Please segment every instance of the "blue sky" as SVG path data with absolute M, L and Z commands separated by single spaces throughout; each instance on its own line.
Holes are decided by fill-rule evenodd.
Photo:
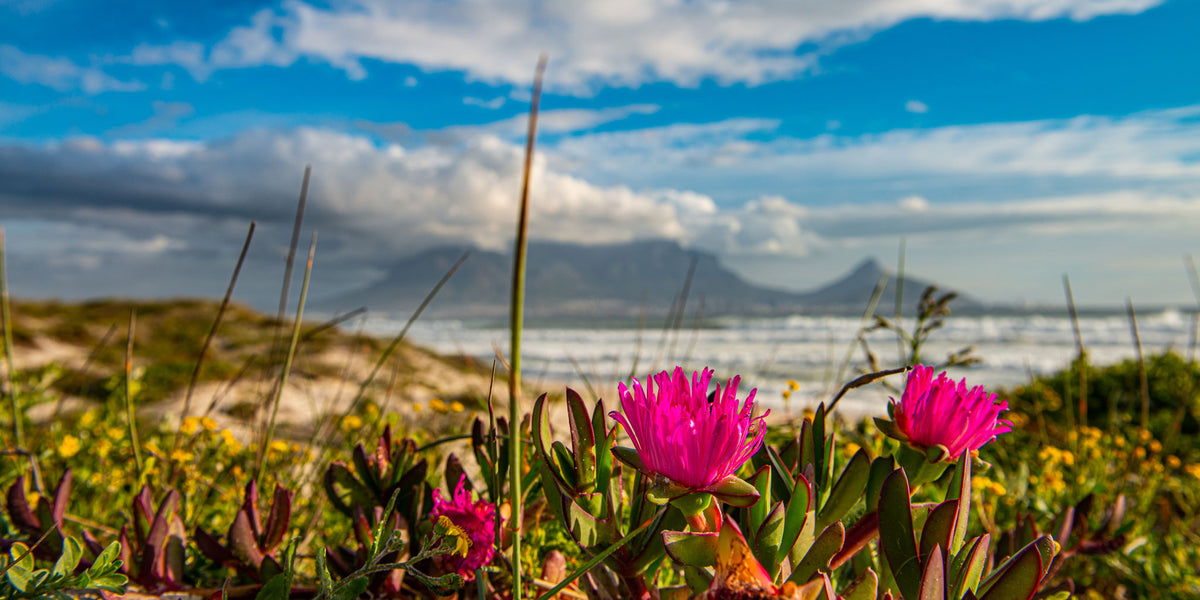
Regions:
M 1177 0 L 856 0 L 488 2 L 480 0 L 366 0 L 190 3 L 0 0 L 0 224 L 5 226 L 11 283 L 17 296 L 219 295 L 251 219 L 260 225 L 240 294 L 264 306 L 276 294 L 301 174 L 314 166 L 307 227 L 320 231 L 314 286 L 331 296 L 379 277 L 395 259 L 429 246 L 465 242 L 496 249 L 512 238 L 530 80 L 538 52 L 550 55 L 534 184 L 534 238 L 603 243 L 663 237 L 712 253 L 756 283 L 805 290 L 836 277 L 868 255 L 892 263 L 903 239 L 910 271 L 990 301 L 1059 303 L 1064 272 L 1082 304 L 1189 303 L 1193 300 L 1181 256 L 1200 251 L 1200 35 L 1200 3 Z

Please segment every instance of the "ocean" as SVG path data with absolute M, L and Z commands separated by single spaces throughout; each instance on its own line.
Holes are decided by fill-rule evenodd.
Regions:
M 617 383 L 679 365 L 692 369 L 713 368 L 719 380 L 740 375 L 742 396 L 756 387 L 758 402 L 774 411 L 795 414 L 822 401 L 828 401 L 843 385 L 867 370 L 866 355 L 859 337 L 863 320 L 855 317 L 792 316 L 788 317 L 722 317 L 705 319 L 699 328 L 690 317 L 676 330 L 664 327 L 662 319 L 644 325 L 575 323 L 526 327 L 522 340 L 523 380 L 541 390 L 568 384 L 586 397 L 593 393 L 613 402 Z M 1037 375 L 1052 373 L 1067 366 L 1076 356 L 1076 344 L 1071 321 L 1062 313 L 1001 316 L 951 316 L 929 336 L 922 355 L 926 364 L 944 363 L 948 354 L 971 346 L 980 364 L 947 369 L 952 377 L 994 389 L 1018 385 Z M 489 366 L 498 352 L 509 353 L 508 329 L 497 322 L 436 319 L 417 321 L 408 334 L 408 341 L 442 354 L 468 356 Z M 1136 356 L 1129 319 L 1123 312 L 1079 318 L 1081 337 L 1093 364 L 1113 364 Z M 1172 349 L 1190 358 L 1194 316 L 1174 309 L 1137 316 L 1142 349 L 1147 355 Z M 838 405 L 848 415 L 884 414 L 891 392 L 878 383 L 849 392 Z M 900 350 L 895 333 L 876 330 L 862 337 L 884 369 L 899 365 Z M 375 315 L 363 321 L 364 332 L 390 337 L 402 329 L 405 319 Z M 790 380 L 800 384 L 787 401 L 783 397 Z M 903 388 L 903 374 L 888 379 L 896 388 Z

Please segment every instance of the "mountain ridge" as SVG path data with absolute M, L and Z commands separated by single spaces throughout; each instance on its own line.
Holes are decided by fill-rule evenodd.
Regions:
M 556 242 L 531 242 L 527 262 L 526 315 L 533 317 L 635 317 L 644 313 L 656 316 L 671 313 L 687 286 L 688 312 L 698 310 L 702 302 L 705 315 L 776 315 L 802 312 L 861 313 L 879 282 L 888 273 L 875 258 L 866 258 L 841 277 L 812 291 L 796 292 L 752 284 L 725 266 L 711 253 L 684 248 L 672 241 L 650 240 L 616 244 L 589 246 Z M 509 255 L 458 244 L 430 248 L 397 261 L 380 280 L 319 303 L 328 306 L 366 305 L 371 311 L 410 313 L 463 254 L 469 252 L 469 257 L 438 293 L 426 312 L 433 317 L 498 317 L 508 314 L 513 261 Z M 879 305 L 890 306 L 895 302 L 895 280 L 890 276 Z M 904 287 L 915 296 L 931 284 L 908 275 Z M 954 307 L 978 307 L 982 304 L 961 296 Z

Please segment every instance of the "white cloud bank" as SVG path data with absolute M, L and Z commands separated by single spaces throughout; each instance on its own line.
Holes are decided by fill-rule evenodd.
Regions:
M 363 59 L 416 65 L 427 71 L 461 71 L 471 80 L 524 86 L 530 80 L 533 60 L 542 52 L 550 54 L 554 75 L 547 82 L 555 90 L 587 95 L 602 86 L 634 87 L 659 80 L 692 87 L 704 80 L 753 85 L 796 77 L 814 69 L 819 55 L 833 47 L 914 18 L 984 21 L 999 19 L 1043 20 L 1064 17 L 1083 21 L 1100 15 L 1137 13 L 1160 4 L 1163 0 L 824 0 L 804 2 L 786 0 L 680 2 L 673 0 L 585 0 L 566 2 L 465 0 L 433 1 L 350 0 L 320 7 L 297 0 L 286 0 L 280 8 L 256 12 L 249 24 L 235 28 L 204 57 L 197 55 L 195 46 L 184 41 L 166 47 L 142 46 L 134 51 L 134 60 L 143 64 L 181 64 L 200 80 L 214 69 L 267 65 L 288 66 L 304 56 L 344 70 L 350 79 L 362 79 L 369 73 Z M 797 52 L 804 44 L 815 44 L 818 50 Z

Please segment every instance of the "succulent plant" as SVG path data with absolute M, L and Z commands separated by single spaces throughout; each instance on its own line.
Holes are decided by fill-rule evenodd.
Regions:
M 63 553 L 65 536 L 62 529 L 62 523 L 66 510 L 72 482 L 72 473 L 68 467 L 64 472 L 49 498 L 41 495 L 31 507 L 25 488 L 26 481 L 24 475 L 19 476 L 9 488 L 6 497 L 6 508 L 9 520 L 16 529 L 25 536 L 24 541 L 26 546 L 34 548 L 32 556 L 45 560 L 54 560 Z M 98 555 L 101 550 L 98 544 L 85 530 L 84 534 L 90 548 Z M 6 550 L 18 540 L 0 540 L 0 548 Z
M 180 495 L 175 489 L 169 489 L 155 511 L 152 494 L 148 485 L 144 485 L 134 499 L 132 509 L 132 521 L 133 537 L 130 539 L 130 525 L 123 525 L 119 534 L 123 566 L 122 571 L 131 579 L 150 591 L 178 590 L 183 587 L 183 574 L 186 556 L 187 536 L 182 519 L 178 513 Z
M 241 574 L 261 583 L 266 583 L 283 571 L 281 545 L 290 526 L 291 508 L 294 493 L 277 484 L 265 525 L 261 521 L 258 505 L 258 490 L 256 481 L 252 480 L 246 485 L 244 500 L 228 530 L 225 543 L 220 543 L 217 538 L 198 526 L 195 532 L 196 544 L 203 554 L 214 561 L 236 570 Z
M 661 510 L 646 496 L 652 484 L 647 477 L 635 478 L 634 488 L 628 496 L 623 491 L 621 463 L 613 459 L 617 424 L 609 425 L 603 401 L 599 399 L 590 415 L 581 397 L 571 389 L 566 389 L 566 402 L 571 438 L 571 448 L 559 441 L 553 441 L 547 411 L 547 398 L 544 394 L 535 401 L 532 417 L 532 436 L 537 453 L 543 491 L 550 507 L 584 551 L 595 555 L 603 553 L 620 544 L 603 563 L 609 571 L 608 575 L 597 574 L 591 578 L 594 583 L 609 578 L 619 580 L 625 588 L 624 597 L 642 597 L 646 592 L 644 572 L 663 558 L 665 550 L 660 530 L 682 528 L 687 524 L 678 510 Z M 623 538 L 649 522 L 648 526 L 630 541 Z M 636 460 L 636 453 L 629 459 Z

